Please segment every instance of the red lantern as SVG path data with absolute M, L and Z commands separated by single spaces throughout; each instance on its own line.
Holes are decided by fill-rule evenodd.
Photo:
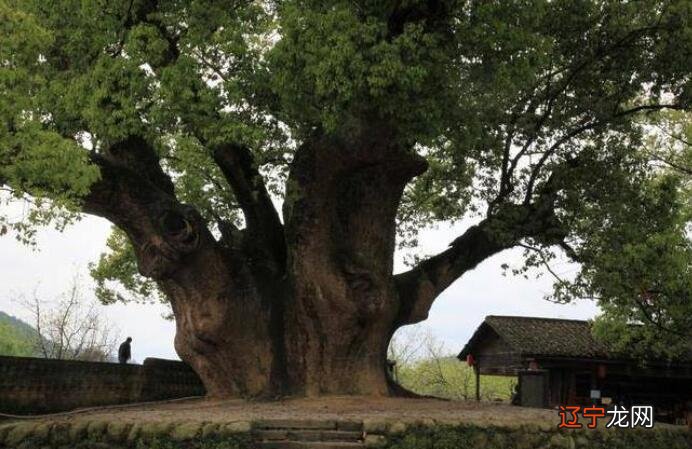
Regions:
M 466 361 L 469 366 L 473 366 L 475 365 L 475 361 L 474 357 L 470 354 L 468 355 L 467 356 Z

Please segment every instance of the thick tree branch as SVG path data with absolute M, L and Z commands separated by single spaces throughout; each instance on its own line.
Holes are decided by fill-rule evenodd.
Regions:
M 153 184 L 164 193 L 172 197 L 175 197 L 175 189 L 170 177 L 165 173 L 161 167 L 159 157 L 154 147 L 144 139 L 138 136 L 131 136 L 126 139 L 115 144 L 106 149 L 101 155 L 102 159 L 114 166 L 124 168 L 139 175 Z
M 262 177 L 255 164 L 251 151 L 245 146 L 233 144 L 225 144 L 214 149 L 213 156 L 233 191 L 246 219 L 248 233 L 251 240 L 260 241 L 265 248 L 270 252 L 279 267 L 283 267 L 286 255 L 285 242 L 283 227 L 277 211 L 266 188 Z
M 155 150 L 141 138 L 131 137 L 115 144 L 101 153 L 90 153 L 91 161 L 101 170 L 101 179 L 91 186 L 90 193 L 83 198 L 83 210 L 88 213 L 106 218 L 127 233 L 135 249 L 140 273 L 145 276 L 160 280 L 165 278 L 178 268 L 183 257 L 204 246 L 211 248 L 215 243 L 202 218 L 194 208 L 180 203 L 175 196 L 172 182 L 160 167 Z
M 90 153 L 90 160 L 101 170 L 101 179 L 92 185 L 90 193 L 84 199 L 84 210 L 89 213 L 107 218 L 125 229 L 128 221 L 136 218 L 134 210 L 128 212 L 128 207 L 144 207 L 164 201 L 172 203 L 177 202 L 175 197 L 173 184 L 169 176 L 162 171 L 155 150 L 145 140 L 138 137 L 130 137 L 122 141 L 118 142 L 100 153 L 94 152 Z
M 533 203 L 523 204 L 501 203 L 479 224 L 471 227 L 462 235 L 452 242 L 447 250 L 422 262 L 412 269 L 394 277 L 400 300 L 399 323 L 403 325 L 425 320 L 434 300 L 458 278 L 484 260 L 506 249 L 516 246 L 524 238 L 531 237 L 546 245 L 558 245 L 566 249 L 570 257 L 575 256 L 574 251 L 564 242 L 567 235 L 555 214 L 555 205 L 557 198 L 561 168 L 573 166 L 577 161 L 570 160 L 554 170 L 553 174 L 541 185 L 539 194 Z
M 680 109 L 680 105 L 668 104 L 652 104 L 639 106 L 616 113 L 606 120 L 590 120 L 574 128 L 551 145 L 543 154 L 531 172 L 523 205 L 516 205 L 499 202 L 495 203 L 498 212 L 491 210 L 493 214 L 455 240 L 446 251 L 422 262 L 410 271 L 394 276 L 401 303 L 399 318 L 401 324 L 415 323 L 425 319 L 433 302 L 439 294 L 464 273 L 474 268 L 480 262 L 505 249 L 515 246 L 523 237 L 534 237 L 546 244 L 560 245 L 571 259 L 577 260 L 577 254 L 565 241 L 566 236 L 554 214 L 556 195 L 559 188 L 558 180 L 561 169 L 573 166 L 578 163 L 577 158 L 569 159 L 555 169 L 539 190 L 537 197 L 533 199 L 533 192 L 541 170 L 548 160 L 563 144 L 589 130 L 595 129 L 615 119 L 645 111 L 653 111 L 668 108 Z
M 554 196 L 547 193 L 537 202 L 530 205 L 503 204 L 498 208 L 496 213 L 470 228 L 462 235 L 452 242 L 449 249 L 422 262 L 409 271 L 393 276 L 399 294 L 401 307 L 398 320 L 400 324 L 410 324 L 425 320 L 434 300 L 459 277 L 493 255 L 517 245 L 523 238 L 532 237 L 548 244 L 557 244 L 564 240 L 565 235 L 553 211 Z
M 400 300 L 400 308 L 398 320 L 400 325 L 417 323 L 426 319 L 433 302 L 447 287 L 464 273 L 476 267 L 478 263 L 506 248 L 490 236 L 488 219 L 472 227 L 453 242 L 447 250 L 422 262 L 412 269 L 394 277 Z

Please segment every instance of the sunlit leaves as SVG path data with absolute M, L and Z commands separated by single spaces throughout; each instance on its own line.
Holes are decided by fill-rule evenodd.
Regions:
M 106 57 L 101 57 L 95 65 L 91 74 L 90 81 L 85 87 L 90 91 L 86 99 L 87 103 L 83 113 L 91 132 L 107 143 L 116 142 L 125 138 L 130 135 L 147 135 L 146 113 L 151 103 L 150 94 L 150 81 L 142 70 L 134 62 L 124 59 L 113 59 Z
M 437 136 L 445 97 L 441 96 L 449 75 L 445 61 L 450 55 L 443 37 L 444 29 L 430 29 L 416 23 L 405 24 L 400 32 L 395 32 L 390 28 L 385 15 L 372 14 L 351 2 L 335 2 L 330 6 L 317 6 L 313 3 L 297 1 L 281 4 L 280 39 L 268 56 L 275 89 L 280 99 L 279 117 L 294 126 L 298 132 L 307 133 L 316 127 L 337 134 L 362 126 L 364 120 L 377 119 L 400 128 L 403 140 L 428 139 Z
M 157 27 L 152 24 L 140 24 L 133 27 L 129 32 L 122 48 L 130 58 L 140 64 L 147 64 L 153 67 L 158 67 L 164 65 L 170 57 L 170 45 Z
M 33 16 L 15 7 L 14 3 L 3 0 L 0 4 L 0 58 L 3 62 L 3 67 L 24 67 L 39 64 L 39 56 L 52 41 L 52 35 L 48 30 L 41 26 Z
M 17 147 L 25 149 L 12 159 L 12 164 L 0 169 L 0 175 L 8 180 L 9 184 L 35 196 L 78 197 L 86 194 L 91 184 L 98 179 L 99 173 L 96 168 L 88 163 L 86 151 L 75 142 L 66 139 L 50 131 L 44 131 L 34 125 L 28 125 L 22 127 L 14 136 L 13 142 Z

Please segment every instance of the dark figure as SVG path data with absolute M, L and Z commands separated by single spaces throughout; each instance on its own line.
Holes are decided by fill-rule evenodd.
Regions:
M 131 337 L 127 337 L 126 341 L 121 344 L 118 351 L 118 360 L 120 364 L 126 364 L 130 360 L 131 356 L 131 348 L 130 344 L 132 340 Z

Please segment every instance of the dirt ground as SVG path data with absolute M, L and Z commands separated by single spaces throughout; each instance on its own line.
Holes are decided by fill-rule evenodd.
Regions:
M 474 401 L 448 401 L 432 399 L 420 399 L 353 397 L 343 397 L 289 399 L 272 402 L 249 402 L 241 400 L 223 400 L 195 399 L 159 404 L 138 405 L 119 408 L 115 407 L 57 416 L 51 420 L 73 422 L 81 420 L 96 420 L 143 423 L 148 422 L 180 422 L 185 421 L 222 422 L 286 419 L 297 420 L 393 420 L 407 422 L 430 420 L 441 423 L 463 423 L 489 425 L 509 425 L 534 424 L 554 426 L 559 422 L 557 411 L 525 408 L 496 403 L 478 403 Z

